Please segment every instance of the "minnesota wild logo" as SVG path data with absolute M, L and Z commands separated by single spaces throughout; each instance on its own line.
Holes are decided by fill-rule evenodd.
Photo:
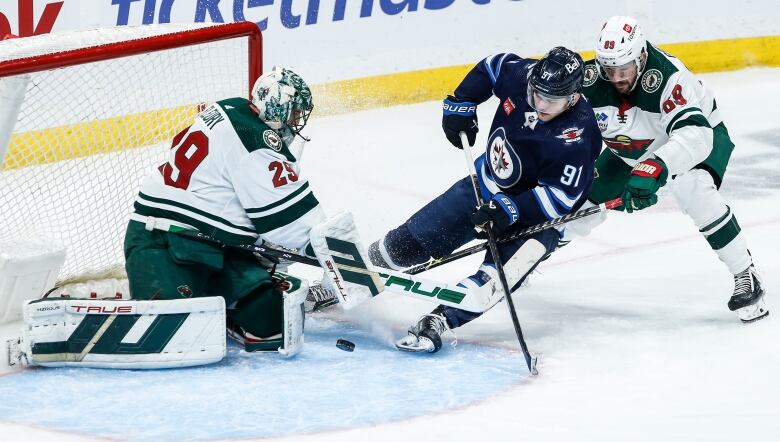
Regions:
M 589 64 L 585 66 L 584 73 L 583 86 L 588 87 L 592 85 L 596 82 L 598 76 L 597 69 L 595 64 Z
M 282 147 L 282 141 L 278 134 L 272 130 L 268 129 L 263 132 L 263 139 L 266 145 L 272 149 L 277 152 L 281 151 Z
M 648 147 L 655 141 L 651 139 L 644 139 L 636 140 L 624 135 L 619 135 L 614 138 L 605 138 L 603 141 L 614 153 L 621 157 L 635 159 L 640 158 L 646 151 Z
M 641 85 L 644 91 L 648 93 L 653 93 L 657 91 L 661 86 L 663 82 L 663 76 L 659 70 L 655 69 L 650 69 L 642 75 L 641 80 Z

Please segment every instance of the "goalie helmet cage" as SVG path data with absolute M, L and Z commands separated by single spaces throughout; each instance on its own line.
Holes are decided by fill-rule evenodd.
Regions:
M 66 260 L 59 274 L 59 281 L 109 273 L 123 265 L 123 236 L 141 179 L 164 161 L 173 136 L 188 126 L 197 112 L 219 99 L 250 96 L 251 87 L 262 71 L 261 34 L 255 23 L 246 22 L 211 26 L 195 25 L 160 25 L 95 29 L 0 41 L 0 224 L 0 254 L 33 243 L 66 249 Z

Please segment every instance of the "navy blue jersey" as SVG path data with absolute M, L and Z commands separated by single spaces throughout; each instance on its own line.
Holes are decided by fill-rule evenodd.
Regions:
M 472 69 L 455 91 L 455 96 L 461 100 L 481 103 L 495 95 L 500 101 L 491 126 L 485 153 L 476 160 L 477 172 L 485 200 L 502 191 L 514 200 L 520 212 L 518 222 L 531 225 L 562 216 L 580 207 L 585 200 L 594 176 L 594 162 L 601 150 L 602 140 L 591 105 L 582 97 L 577 104 L 549 122 L 540 121 L 535 110 L 527 102 L 527 83 L 530 70 L 536 60 L 521 58 L 514 54 L 499 54 L 483 60 Z

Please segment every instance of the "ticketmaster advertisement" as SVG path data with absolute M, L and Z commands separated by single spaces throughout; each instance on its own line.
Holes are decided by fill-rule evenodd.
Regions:
M 0 5 L 0 35 L 11 33 L 21 37 L 67 30 L 111 26 L 134 26 L 158 23 L 215 23 L 250 21 L 257 23 L 264 34 L 264 68 L 276 65 L 297 67 L 312 84 L 473 63 L 491 53 L 513 52 L 526 56 L 540 55 L 553 46 L 564 45 L 580 51 L 591 50 L 603 21 L 610 15 L 629 14 L 639 18 L 651 41 L 665 43 L 777 35 L 776 23 L 780 17 L 780 3 L 772 0 L 757 0 L 749 3 L 738 18 L 733 17 L 733 2 L 699 0 L 684 2 L 669 0 L 642 1 L 514 0 L 4 0 Z

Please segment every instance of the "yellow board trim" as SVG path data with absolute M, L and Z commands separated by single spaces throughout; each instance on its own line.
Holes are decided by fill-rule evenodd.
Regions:
M 474 64 L 438 68 L 370 77 L 351 80 L 339 81 L 313 87 L 313 95 L 317 104 L 316 115 L 330 115 L 354 112 L 371 108 L 414 103 L 441 99 L 453 91 Z M 662 49 L 683 61 L 689 69 L 696 73 L 702 73 L 734 70 L 757 66 L 776 67 L 780 66 L 780 36 L 717 40 L 659 45 Z M 594 58 L 595 51 L 579 52 L 585 60 Z
M 195 105 L 179 107 L 87 122 L 16 134 L 11 138 L 2 167 L 4 171 L 26 167 L 32 165 L 50 163 L 71 159 L 147 146 L 167 141 L 189 124 L 198 112 L 199 106 Z
M 54 128 L 16 135 L 12 138 L 2 169 L 7 170 L 33 165 L 151 145 L 167 140 L 188 125 L 197 112 L 197 106 L 193 105 Z M 316 105 L 315 116 L 326 116 L 348 113 L 375 108 L 437 100 L 452 92 L 473 65 L 469 64 L 391 74 L 339 81 L 313 86 L 312 90 Z M 666 44 L 659 46 L 683 61 L 693 72 L 700 73 L 734 70 L 757 66 L 780 67 L 780 36 L 760 37 Z M 30 145 L 45 146 L 46 151 L 28 149 L 22 157 L 23 148 Z M 594 58 L 594 51 L 580 52 L 585 60 Z M 88 144 L 83 138 L 84 133 L 93 134 Z M 159 121 L 176 122 L 160 126 Z

